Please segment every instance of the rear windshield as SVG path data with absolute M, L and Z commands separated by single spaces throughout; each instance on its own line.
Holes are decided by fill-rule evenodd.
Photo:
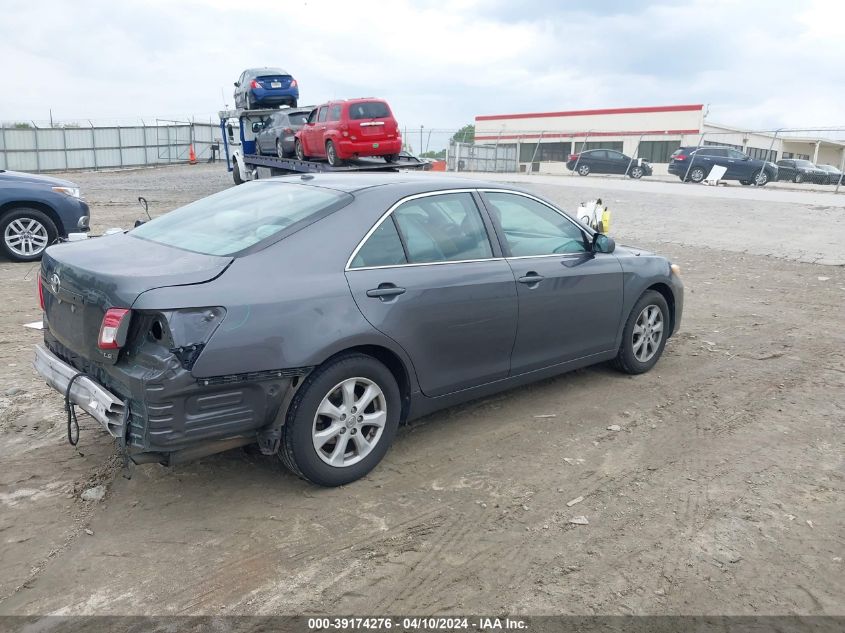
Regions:
M 293 113 L 288 115 L 291 125 L 297 125 L 304 126 L 307 120 L 310 113 L 308 111 L 303 113 Z
M 352 200 L 352 195 L 328 189 L 275 181 L 258 181 L 230 188 L 160 216 L 130 231 L 130 235 L 170 246 L 210 255 L 233 255 L 265 240 L 279 239 L 331 213 Z
M 349 118 L 353 120 L 379 118 L 387 118 L 391 116 L 389 109 L 386 103 L 378 101 L 372 101 L 370 102 L 360 102 L 349 105 Z

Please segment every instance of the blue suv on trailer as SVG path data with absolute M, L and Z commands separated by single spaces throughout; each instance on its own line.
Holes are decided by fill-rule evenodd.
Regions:
M 743 185 L 752 185 L 763 186 L 772 181 L 776 181 L 778 177 L 778 167 L 774 163 L 753 158 L 742 152 L 731 147 L 703 145 L 703 146 L 681 147 L 672 154 L 668 167 L 668 172 L 684 180 L 700 183 L 706 178 L 714 166 L 724 166 L 727 170 L 720 180 L 737 180 Z
M 38 260 L 49 245 L 73 232 L 87 232 L 89 228 L 89 207 L 81 197 L 78 185 L 69 181 L 47 176 L 0 170 L 0 252 L 12 261 L 25 262 Z

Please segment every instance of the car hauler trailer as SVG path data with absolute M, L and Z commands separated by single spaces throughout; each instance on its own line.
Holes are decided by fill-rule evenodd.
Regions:
M 245 181 L 295 173 L 381 171 L 398 171 L 402 169 L 425 169 L 428 163 L 409 155 L 401 154 L 398 161 L 389 163 L 379 158 L 351 160 L 341 166 L 331 166 L 327 162 L 258 155 L 256 144 L 257 124 L 262 124 L 267 117 L 279 111 L 278 109 L 260 109 L 248 110 L 238 109 L 219 112 L 227 170 L 232 173 L 235 184 L 240 184 Z

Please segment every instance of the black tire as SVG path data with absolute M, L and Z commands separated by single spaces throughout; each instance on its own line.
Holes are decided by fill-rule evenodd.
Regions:
M 296 99 L 289 101 L 289 106 L 292 108 L 296 108 L 297 106 L 297 101 Z
M 697 166 L 693 166 L 690 170 L 688 178 L 691 182 L 697 183 L 701 183 L 705 179 L 707 174 L 704 167 Z
M 585 176 L 589 175 L 590 171 L 591 171 L 589 165 L 583 164 L 583 163 L 578 165 L 577 169 L 577 173 L 581 176 Z
M 308 160 L 308 157 L 304 153 L 304 149 L 300 140 L 301 139 L 295 139 L 295 155 L 297 160 L 304 161 Z
M 755 174 L 754 175 L 753 182 L 755 186 L 761 187 L 766 185 L 769 181 L 769 174 L 764 170 L 762 169 Z
M 630 169 L 629 176 L 633 179 L 639 179 L 643 177 L 644 171 L 642 167 L 635 165 Z
M 255 105 L 250 94 L 250 92 L 247 92 L 245 96 L 245 109 L 247 110 L 251 110 L 255 109 Z
M 233 178 L 235 185 L 241 185 L 244 181 L 240 172 L 239 166 L 237 160 L 232 159 L 232 172 Z
M 285 424 L 282 428 L 282 440 L 278 455 L 284 465 L 296 475 L 317 485 L 332 487 L 350 483 L 366 475 L 382 460 L 394 438 L 400 421 L 401 395 L 396 380 L 388 368 L 372 357 L 357 353 L 339 357 L 320 367 L 311 373 L 295 395 L 288 410 Z M 373 382 L 381 389 L 386 401 L 386 421 L 381 435 L 371 452 L 358 462 L 348 466 L 339 467 L 330 465 L 323 461 L 314 447 L 312 435 L 317 410 L 324 398 L 338 385 L 349 378 L 364 378 Z M 343 435 L 348 443 L 352 435 Z
M 665 298 L 659 293 L 653 290 L 646 290 L 631 310 L 623 330 L 622 341 L 617 356 L 612 363 L 616 369 L 629 374 L 640 374 L 648 371 L 657 363 L 663 352 L 670 330 L 670 313 Z M 662 319 L 662 335 L 654 354 L 644 362 L 635 357 L 633 335 L 637 320 L 643 311 L 650 306 L 656 306 L 660 311 Z
M 330 140 L 326 142 L 325 151 L 326 149 L 326 157 L 329 164 L 334 167 L 343 166 L 344 161 L 338 157 L 337 152 L 334 142 Z
M 391 155 L 386 155 L 382 158 L 388 163 L 394 163 L 398 162 L 399 158 L 400 158 L 398 154 L 389 154 Z
M 276 139 L 275 148 L 276 146 L 276 154 L 278 158 L 285 158 L 287 157 L 280 139 Z
M 748 180 L 740 180 L 740 184 L 744 186 L 749 186 L 753 184 L 752 181 Z
M 797 184 L 801 184 L 804 180 L 804 176 L 800 173 L 796 173 L 793 178 L 793 182 Z
M 39 260 L 48 246 L 56 242 L 58 235 L 57 227 L 51 218 L 41 210 L 25 207 L 18 207 L 7 211 L 0 219 L 0 251 L 9 259 L 16 262 L 31 262 Z

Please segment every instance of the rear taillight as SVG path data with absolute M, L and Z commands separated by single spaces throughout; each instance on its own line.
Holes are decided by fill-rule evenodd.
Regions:
M 687 157 L 686 156 L 681 154 L 682 155 L 679 155 L 673 156 L 674 160 L 678 161 L 682 161 L 686 160 Z
M 262 85 L 256 80 L 252 80 L 250 86 L 250 87 L 254 89 L 257 88 L 262 88 Z
M 297 87 L 297 81 L 294 79 L 292 79 L 290 85 L 291 88 Z
M 118 349 L 125 343 L 131 311 L 124 308 L 110 308 L 106 312 L 103 318 L 98 337 L 97 345 L 101 349 Z
M 294 133 L 294 131 L 293 129 L 288 127 L 283 130 L 284 134 L 285 134 L 289 135 Z
M 573 161 L 578 159 L 579 155 L 580 154 L 570 154 L 568 158 L 569 161 Z
M 43 291 L 43 284 L 41 275 L 39 274 L 37 277 L 37 286 L 38 294 L 41 310 L 44 311 L 45 307 Z

